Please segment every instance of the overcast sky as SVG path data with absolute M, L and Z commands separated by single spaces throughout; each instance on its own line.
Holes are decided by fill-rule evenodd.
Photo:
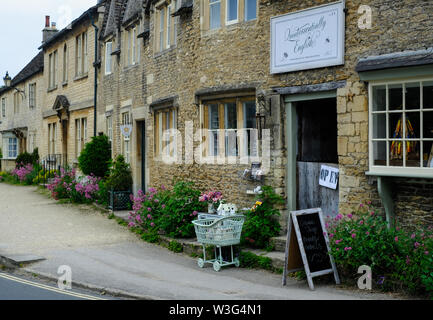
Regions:
M 15 0 L 9 1 L 5 0 L 1 0 L 0 7 L 0 40 L 1 45 L 0 50 L 0 86 L 3 86 L 3 79 L 7 70 L 12 78 L 38 53 L 38 48 L 41 44 L 42 38 L 42 30 L 45 25 L 45 15 L 51 15 L 51 22 L 56 22 L 59 30 L 63 29 L 73 20 L 78 17 L 89 8 L 97 3 L 97 0 Z

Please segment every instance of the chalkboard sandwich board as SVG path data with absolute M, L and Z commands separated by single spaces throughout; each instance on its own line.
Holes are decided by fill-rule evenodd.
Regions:
M 306 273 L 309 286 L 311 290 L 315 290 L 312 278 L 319 276 L 333 273 L 336 283 L 340 284 L 339 276 L 332 256 L 330 254 L 329 239 L 326 231 L 321 208 L 314 209 L 310 209 L 290 212 L 288 224 L 288 232 L 286 244 L 285 264 L 282 284 L 285 285 L 287 274 L 304 269 Z

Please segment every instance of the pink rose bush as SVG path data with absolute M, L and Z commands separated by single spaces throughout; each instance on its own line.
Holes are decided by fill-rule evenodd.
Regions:
M 376 213 L 370 203 L 359 206 L 356 211 L 345 215 L 339 214 L 334 218 L 328 217 L 326 223 L 326 231 L 334 236 L 330 239 L 331 252 L 333 256 L 341 274 L 352 279 L 361 265 L 371 266 L 375 285 L 384 290 L 402 289 L 411 293 L 426 294 L 433 297 L 433 257 L 431 253 L 433 249 L 433 227 L 410 232 L 400 225 L 389 228 L 383 216 Z M 382 278 L 386 279 L 383 281 L 377 281 Z

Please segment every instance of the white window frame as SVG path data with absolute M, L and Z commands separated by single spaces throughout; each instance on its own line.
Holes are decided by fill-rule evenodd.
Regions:
M 209 29 L 214 30 L 218 29 L 222 27 L 221 22 L 221 16 L 222 0 L 217 0 L 213 2 L 210 1 L 212 0 L 209 0 Z M 212 18 L 211 11 L 212 13 L 211 7 L 213 6 L 217 6 L 218 4 L 220 9 L 219 11 L 219 15 L 218 26 L 213 28 L 212 27 Z
M 163 51 L 164 49 L 164 34 L 165 14 L 165 7 L 162 7 L 159 11 L 159 20 L 160 18 L 159 25 L 159 51 Z
M 170 48 L 171 44 L 171 30 L 172 24 L 171 17 L 172 5 L 170 4 L 165 8 L 167 8 L 167 12 L 166 27 L 166 34 L 167 32 L 166 41 L 166 48 Z
M 244 19 L 245 21 L 250 21 L 257 20 L 258 10 L 258 2 L 257 0 L 253 0 L 255 1 L 256 10 L 256 13 L 255 18 L 251 19 L 249 19 L 247 20 L 248 4 L 248 0 L 243 0 L 244 2 Z
M 7 150 L 8 158 L 11 159 L 15 159 L 18 155 L 18 138 L 14 137 L 10 137 L 9 136 L 7 146 L 8 146 Z M 16 147 L 15 148 L 14 150 L 11 150 L 11 145 Z M 14 143 L 11 143 L 12 142 Z
M 433 109 L 423 109 L 423 82 L 433 82 L 433 78 L 429 77 L 429 78 L 398 79 L 389 81 L 371 81 L 369 84 L 369 171 L 368 175 L 387 176 L 416 177 L 433 178 L 433 168 L 421 167 L 423 164 L 423 141 L 433 141 L 433 138 L 423 138 L 423 123 L 422 112 L 426 111 L 433 112 Z M 405 138 L 403 139 L 393 138 L 389 136 L 389 114 L 394 112 L 389 112 L 389 95 L 388 86 L 392 85 L 401 84 L 403 93 L 403 109 L 400 111 L 396 111 L 396 113 L 403 112 L 403 122 L 404 124 L 406 119 L 405 114 L 406 107 L 405 90 L 405 85 L 411 83 L 420 83 L 420 109 L 411 109 L 411 112 L 421 112 L 419 133 L 420 137 L 415 139 L 420 145 L 420 167 L 410 167 L 406 167 L 406 156 L 403 156 L 403 166 L 389 166 L 390 157 L 388 145 L 393 141 L 409 141 Z M 385 111 L 373 111 L 373 88 L 376 86 L 387 86 L 386 107 Z M 374 165 L 374 141 L 387 141 L 387 166 L 382 166 Z M 373 115 L 380 113 L 386 114 L 386 138 L 374 138 L 374 128 Z M 403 142 L 403 155 L 406 155 L 406 144 Z M 403 126 L 404 134 L 405 136 L 405 126 Z
M 227 25 L 231 25 L 239 22 L 239 0 L 225 0 L 226 2 L 225 20 L 225 24 Z M 236 19 L 230 20 L 228 20 L 229 12 L 229 2 L 232 1 L 236 1 Z
M 79 76 L 83 74 L 83 61 L 82 50 L 83 52 L 82 36 L 80 35 L 76 37 L 76 76 Z
M 105 43 L 105 75 L 108 75 L 112 73 L 112 57 L 111 52 L 112 54 L 112 48 L 113 42 L 111 41 Z
M 36 82 L 34 83 L 30 83 L 29 86 L 29 108 L 32 109 L 36 108 Z
M 84 74 L 88 72 L 88 39 L 87 32 L 84 32 L 83 35 L 83 72 Z
M 130 136 L 126 137 L 127 136 L 123 136 L 123 144 L 122 149 L 125 160 L 126 163 L 130 163 L 130 147 L 131 145 L 130 140 Z M 122 124 L 131 124 L 131 115 L 130 111 L 127 111 L 122 113 Z

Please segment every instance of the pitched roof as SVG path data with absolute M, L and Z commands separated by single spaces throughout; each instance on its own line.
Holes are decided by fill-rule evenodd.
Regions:
M 34 75 L 40 72 L 43 72 L 44 64 L 44 56 L 42 51 L 40 51 L 11 81 L 11 86 L 16 86 Z M 1 87 L 0 88 L 0 94 L 1 94 L 10 90 L 12 88 L 3 86 Z
M 39 49 L 44 49 L 48 47 L 59 39 L 60 39 L 67 34 L 77 26 L 88 19 L 97 12 L 97 8 L 102 5 L 105 2 L 101 2 L 85 11 L 85 12 L 76 19 L 71 22 L 71 24 L 66 27 L 59 32 L 54 35 L 50 38 L 39 47 Z
M 128 0 L 127 3 L 123 17 L 122 24 L 126 24 L 134 19 L 141 13 L 143 6 L 143 0 Z
M 111 35 L 114 35 L 118 29 L 119 28 L 119 24 L 122 19 L 122 15 L 124 11 L 126 4 L 127 0 L 111 0 L 111 2 L 108 14 L 107 23 L 104 31 L 102 35 L 103 39 Z

